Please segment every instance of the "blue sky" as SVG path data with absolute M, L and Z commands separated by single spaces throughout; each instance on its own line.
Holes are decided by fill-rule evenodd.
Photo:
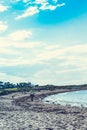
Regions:
M 39 85 L 49 84 L 60 85 L 79 84 L 83 84 L 87 83 L 87 26 L 87 0 L 8 0 L 0 0 L 0 81 L 8 81 L 16 83 L 19 82 L 31 82 L 35 84 L 41 84 Z

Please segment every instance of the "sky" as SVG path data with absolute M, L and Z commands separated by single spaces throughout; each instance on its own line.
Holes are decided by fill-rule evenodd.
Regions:
M 9 81 L 13 83 L 22 82 L 30 82 L 34 84 L 44 85 L 48 84 L 59 85 L 65 85 L 86 84 L 87 82 L 87 0 L 0 0 L 0 81 Z

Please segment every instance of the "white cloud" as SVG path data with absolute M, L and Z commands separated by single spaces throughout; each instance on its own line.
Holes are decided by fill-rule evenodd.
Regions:
M 42 10 L 54 10 L 58 7 L 57 6 L 49 5 L 48 3 L 44 3 L 40 8 Z
M 8 38 L 16 41 L 18 40 L 18 41 L 22 40 L 21 41 L 26 39 L 30 37 L 31 35 L 32 37 L 32 32 L 31 31 L 23 30 L 18 30 L 20 31 L 16 31 L 12 33 L 8 36 Z
M 58 7 L 61 7 L 65 5 L 65 3 L 54 5 L 50 5 L 47 1 L 45 4 L 44 2 L 40 8 L 42 10 L 54 10 Z
M 25 11 L 23 14 L 16 17 L 16 20 L 18 20 L 22 18 L 24 18 L 30 16 L 31 16 L 38 13 L 39 11 L 37 7 L 36 6 L 32 6 L 30 7 L 26 10 Z
M 19 41 L 9 40 L 7 36 L 7 38 L 3 37 L 5 38 L 0 38 L 0 67 L 25 66 L 29 67 L 34 65 L 34 67 L 39 65 L 44 67 L 38 71 L 37 71 L 32 75 L 31 73 L 30 81 L 32 81 L 41 84 L 46 84 L 48 83 L 53 84 L 57 83 L 64 84 L 68 84 L 70 80 L 71 85 L 73 83 L 79 83 L 79 79 L 77 75 L 77 79 L 73 78 L 72 82 L 71 79 L 70 75 L 77 73 L 84 75 L 87 70 L 87 62 L 86 58 L 87 50 L 87 45 L 85 44 L 69 46 L 60 46 L 56 44 L 52 45 L 45 44 L 40 42 L 36 42 L 22 41 L 24 42 Z M 17 81 L 20 79 L 23 81 L 28 79 L 26 78 L 23 79 L 22 76 L 18 77 L 18 80 L 16 79 L 16 75 L 15 77 L 15 81 Z M 12 79 L 13 77 L 12 76 L 6 75 L 7 77 Z M 2 75 L 2 79 L 4 79 L 5 75 L 3 73 Z M 83 75 L 84 79 L 82 80 L 86 81 L 85 75 L 84 77 Z M 28 73 L 25 73 L 25 74 L 27 78 Z M 3 54 L 3 59 L 2 57 Z
M 83 53 L 85 55 L 87 52 L 87 44 L 82 44 L 80 45 L 76 45 L 70 46 L 62 47 L 58 45 L 50 45 L 52 46 L 49 45 L 45 46 L 45 48 L 43 52 L 42 51 L 41 55 L 38 55 L 41 57 L 45 59 L 45 57 L 46 59 L 48 54 L 49 59 L 53 57 L 53 58 L 57 57 L 55 58 L 59 58 L 59 56 L 65 57 L 70 56 L 77 56 L 75 55 L 80 56 L 82 56 Z
M 4 82 L 8 82 L 6 81 L 14 83 L 19 83 L 24 81 L 25 82 L 29 82 L 30 81 L 29 78 L 25 79 L 27 78 L 18 77 L 20 76 L 9 75 L 5 73 L 0 73 L 0 80 Z
M 47 3 L 47 0 L 35 0 L 36 5 L 37 4 L 40 4 Z
M 46 70 L 48 69 L 42 69 L 44 70 L 40 70 L 33 75 L 32 76 L 30 79 L 31 82 L 32 80 L 32 83 L 36 83 L 37 84 L 38 83 L 40 85 L 45 85 L 49 84 L 58 85 L 72 85 L 79 84 L 83 84 L 87 83 L 87 79 L 86 77 L 87 73 L 86 75 L 84 72 L 81 72 L 82 76 L 80 77 L 77 76 L 73 77 L 72 76 L 73 73 L 67 74 L 69 73 L 60 73 L 56 74 L 54 69 L 53 71 L 50 69 Z M 74 74 L 76 74 L 75 72 Z
M 1 49 L 0 52 L 4 51 L 2 52 L 5 52 L 7 48 L 11 47 L 12 48 L 18 48 L 22 49 L 23 47 L 23 49 L 36 48 L 41 45 L 41 42 L 36 42 L 22 41 L 16 41 L 13 39 L 14 40 L 10 39 L 10 41 L 8 37 L 3 37 L 1 38 L 0 39 L 0 48 L 5 48 L 3 49 L 5 50 Z M 11 50 L 8 50 L 8 54 L 10 51 Z M 12 52 L 13 52 L 13 51 L 12 50 Z M 17 52 L 16 51 L 16 53 L 17 53 Z
M 65 6 L 65 3 L 61 3 L 63 4 L 57 4 L 57 7 L 60 7 Z
M 19 41 L 9 40 L 8 37 L 6 38 L 0 38 L 0 66 L 5 67 L 9 66 L 10 67 L 15 66 L 25 66 L 25 65 L 29 67 L 34 65 L 34 67 L 39 65 L 44 67 L 37 72 L 36 72 L 30 77 L 30 81 L 37 82 L 35 83 L 45 84 L 49 83 L 53 84 L 58 83 L 63 84 L 67 83 L 66 84 L 70 81 L 71 85 L 74 81 L 74 83 L 79 83 L 79 79 L 78 76 L 76 80 L 74 77 L 71 83 L 70 79 L 72 78 L 68 77 L 74 73 L 80 73 L 84 74 L 87 70 L 87 62 L 86 58 L 87 50 L 87 45 L 85 44 L 69 46 L 60 46 L 56 44 L 52 45 L 45 44 L 40 42 L 36 42 L 22 41 L 24 42 Z M 18 81 L 20 79 L 22 79 L 22 81 L 26 80 L 28 78 L 24 78 L 24 80 L 21 75 L 20 77 L 18 77 L 18 80 L 15 78 L 15 81 Z M 12 80 L 14 77 L 7 75 L 6 76 Z M 2 75 L 2 79 L 4 79 L 5 75 L 3 73 Z M 85 75 L 84 77 L 84 81 L 86 81 Z M 28 73 L 24 74 L 27 75 L 28 75 Z M 3 54 L 3 59 L 2 57 Z M 78 82 L 77 81 L 78 79 Z
M 39 47 L 41 46 L 41 42 L 30 42 L 25 40 L 23 41 L 17 41 L 16 39 L 16 42 L 13 38 L 11 39 L 7 37 L 0 37 L 0 66 L 9 66 L 24 65 L 33 65 L 37 63 L 35 59 L 33 58 L 35 58 L 37 54 L 38 48 Z
M 24 13 L 23 14 L 19 15 L 15 19 L 18 20 L 24 18 L 34 15 L 40 12 L 40 10 L 55 10 L 57 7 L 61 7 L 65 5 L 65 3 L 57 4 L 57 1 L 53 1 L 54 2 L 54 5 L 50 4 L 47 0 L 36 0 L 31 2 L 31 1 L 28 1 L 28 0 L 23 0 L 24 3 L 27 3 L 27 6 L 29 6 L 28 9 L 24 11 Z M 31 4 L 29 5 L 29 4 Z M 25 6 L 26 6 L 26 5 Z M 30 6 L 31 5 L 31 6 Z
M 72 65 L 75 66 L 82 68 L 86 67 L 87 63 L 86 57 L 87 53 L 87 46 L 86 44 L 70 46 L 63 47 L 56 44 L 52 45 L 48 45 L 41 42 L 32 42 L 26 41 L 26 38 L 28 38 L 28 31 L 26 35 L 24 35 L 24 33 L 20 36 L 21 31 L 18 31 L 18 33 L 15 32 L 15 33 L 10 34 L 10 36 L 2 38 L 0 38 L 0 54 L 6 54 L 10 56 L 11 55 L 13 55 L 18 57 L 20 58 L 15 60 L 15 57 L 12 61 L 10 65 L 25 64 L 29 65 L 42 64 L 46 64 L 47 62 L 52 63 L 54 59 L 55 60 L 58 62 L 61 67 Z M 2 62 L 5 66 L 10 62 L 6 60 L 6 62 Z M 19 36 L 19 38 L 16 37 Z M 12 35 L 15 34 L 17 35 Z M 23 54 L 22 56 L 20 55 Z M 20 59 L 21 56 L 21 61 Z
M 31 63 L 36 64 L 49 64 L 47 63 L 52 64 L 50 63 L 55 64 L 52 62 L 56 60 L 56 65 L 58 61 L 58 66 L 62 67 L 66 67 L 73 66 L 76 68 L 79 67 L 79 71 L 80 69 L 83 70 L 87 68 L 86 65 L 87 67 L 87 57 L 86 59 L 87 51 L 87 45 L 85 44 L 82 45 L 77 45 L 64 47 L 58 46 L 56 44 L 55 48 L 53 44 L 53 48 L 49 46 L 45 46 L 41 52 L 39 52 L 35 58 L 34 62 Z
M 0 12 L 3 12 L 7 10 L 8 8 L 8 6 L 3 6 L 5 5 L 0 4 Z
M 41 70 L 40 70 L 36 73 L 35 74 L 33 78 L 34 79 L 40 84 L 62 84 L 60 85 L 71 84 L 86 83 L 87 81 L 86 77 L 87 73 L 87 57 L 86 59 L 87 53 L 87 45 L 85 44 L 83 45 L 78 45 L 63 47 L 56 46 L 56 49 L 53 44 L 53 50 L 51 45 L 51 49 L 50 46 L 47 46 L 45 49 L 45 51 L 44 49 L 41 55 L 38 56 L 38 63 L 42 61 L 42 65 L 43 63 L 45 67 Z M 72 77 L 73 75 L 73 79 Z M 40 59 L 39 57 L 40 56 Z
M 0 51 L 1 56 L 2 54 L 7 55 L 10 57 L 10 56 L 15 55 L 15 56 L 19 54 L 19 52 L 15 50 L 14 52 L 14 50 L 9 48 L 2 47 L 1 46 Z M 2 61 L 2 57 L 0 60 Z M 1 63 L 2 63 L 2 62 L 1 61 Z
M 16 57 L 14 58 L 7 58 L 9 59 L 4 58 L 0 58 L 0 66 L 13 66 L 22 65 L 20 64 L 24 65 L 28 64 L 28 61 L 25 59 L 20 58 L 22 57 Z M 13 53 L 12 52 L 12 54 L 13 54 Z
M 1 21 L 0 22 L 0 32 L 2 32 L 6 31 L 8 27 L 6 23 Z
M 30 48 L 31 49 L 39 46 L 40 44 L 40 42 L 24 42 L 23 44 L 23 41 L 20 45 L 20 43 L 12 43 L 12 46 L 16 48 L 20 48 L 23 49 L 21 48 L 25 49 L 29 49 Z M 11 45 L 11 44 L 10 43 L 10 45 Z

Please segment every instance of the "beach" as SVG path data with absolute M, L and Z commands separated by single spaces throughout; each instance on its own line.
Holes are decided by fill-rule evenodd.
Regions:
M 46 103 L 45 103 L 41 100 L 47 95 L 53 94 L 51 93 L 53 92 L 49 92 L 45 91 L 47 92 L 40 92 L 36 93 L 35 97 L 33 102 L 32 103 L 29 96 L 29 92 L 24 94 L 20 92 L 21 93 L 13 93 L 8 95 L 0 96 L 0 130 L 87 130 L 87 108 L 83 107 L 79 108 L 80 107 L 72 107 L 68 105 L 64 106 L 58 104 L 58 105 Z M 14 99 L 11 97 L 14 96 Z

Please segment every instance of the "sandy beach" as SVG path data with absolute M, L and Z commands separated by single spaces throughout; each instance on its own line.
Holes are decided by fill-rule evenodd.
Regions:
M 44 96 L 49 95 L 50 95 L 49 92 L 38 92 L 35 97 L 34 101 L 32 103 L 30 100 L 29 93 L 24 94 L 20 93 L 15 93 L 3 96 L 0 96 L 0 130 L 87 130 L 87 108 L 82 107 L 82 108 L 77 107 L 65 106 L 57 105 L 53 104 L 45 103 L 41 100 Z M 15 95 L 14 99 L 12 99 L 12 96 Z

